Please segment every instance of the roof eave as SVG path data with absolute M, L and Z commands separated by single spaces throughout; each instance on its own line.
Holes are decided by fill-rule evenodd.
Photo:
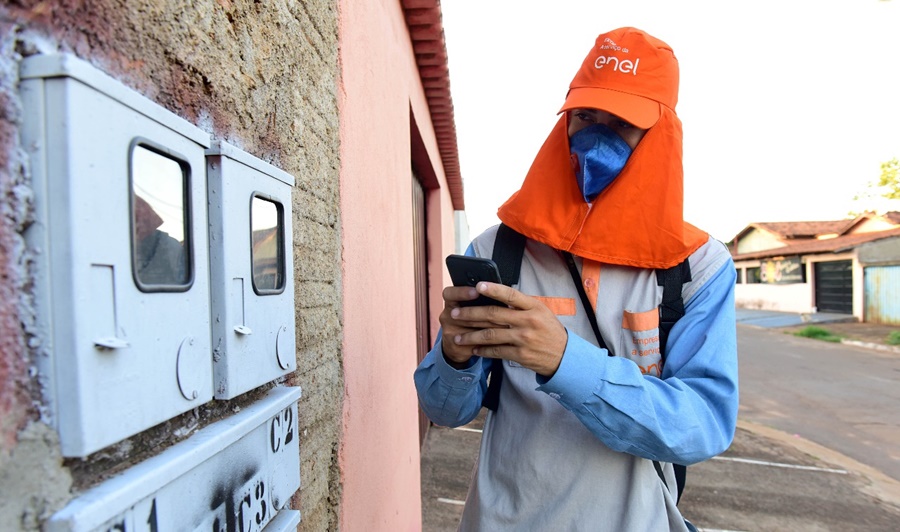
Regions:
M 439 0 L 402 0 L 402 5 L 422 83 L 428 103 L 440 156 L 448 186 L 453 208 L 460 211 L 465 209 L 463 185 L 460 170 L 453 104 L 450 89 L 449 70 L 442 21 L 442 14 Z

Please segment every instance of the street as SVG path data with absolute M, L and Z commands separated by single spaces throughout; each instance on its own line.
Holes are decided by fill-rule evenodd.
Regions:
M 900 356 L 864 348 L 795 337 L 775 328 L 738 327 L 741 406 L 735 443 L 720 457 L 689 468 L 687 487 L 680 506 L 687 517 L 706 530 L 779 531 L 827 530 L 896 531 L 900 522 L 900 466 L 897 439 L 900 435 L 900 414 L 897 410 L 900 391 L 890 376 L 900 374 Z
M 900 522 L 900 420 L 900 389 L 895 385 L 900 371 L 900 355 L 854 346 L 794 337 L 777 328 L 762 328 L 738 325 L 741 405 L 738 428 L 733 445 L 720 457 L 688 468 L 687 486 L 679 507 L 692 522 L 705 531 L 896 531 Z M 426 531 L 456 530 L 478 446 L 483 415 L 463 429 L 431 428 L 425 446 L 422 466 L 423 526 Z
M 900 356 L 864 348 L 807 339 L 785 334 L 776 329 L 741 327 L 739 331 L 741 418 L 806 438 L 875 468 L 900 482 L 900 385 Z

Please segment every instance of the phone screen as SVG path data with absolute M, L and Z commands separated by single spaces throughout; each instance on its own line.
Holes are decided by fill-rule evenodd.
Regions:
M 502 284 L 499 270 L 492 259 L 459 255 L 449 255 L 445 260 L 454 286 L 469 286 L 474 287 L 479 281 L 484 281 Z M 460 303 L 461 306 L 480 306 L 487 305 L 508 306 L 500 302 L 480 294 L 477 299 Z

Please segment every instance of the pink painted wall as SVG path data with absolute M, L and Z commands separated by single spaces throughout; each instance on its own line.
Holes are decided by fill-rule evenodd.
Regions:
M 410 135 L 410 111 L 411 107 L 431 159 L 440 189 L 428 191 L 430 271 L 442 271 L 442 258 L 453 249 L 453 213 L 427 106 L 400 2 L 396 0 L 338 1 L 341 74 L 339 97 L 341 157 L 341 219 L 343 267 L 343 355 L 345 390 L 343 406 L 343 431 L 338 458 L 343 486 L 339 518 L 341 530 L 402 531 L 421 530 L 420 472 L 417 403 L 412 377 L 416 362 Z M 431 287 L 431 295 L 440 294 L 440 287 Z

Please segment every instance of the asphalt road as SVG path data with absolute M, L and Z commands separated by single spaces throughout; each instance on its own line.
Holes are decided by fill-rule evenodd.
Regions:
M 687 487 L 679 506 L 687 517 L 704 531 L 838 531 L 895 532 L 900 530 L 900 439 L 900 387 L 896 386 L 900 370 L 900 355 L 866 348 L 794 337 L 777 328 L 760 328 L 743 324 L 738 327 L 741 399 L 739 427 L 733 445 L 721 457 L 689 467 Z M 462 429 L 431 428 L 424 447 L 422 465 L 423 531 L 455 531 L 478 448 L 482 417 Z
M 849 345 L 812 340 L 783 333 L 777 329 L 763 329 L 741 328 L 739 335 L 741 418 L 805 438 L 870 466 L 900 482 L 900 355 Z
M 738 326 L 741 406 L 739 428 L 733 445 L 721 457 L 690 467 L 688 485 L 680 506 L 685 514 L 700 527 L 709 530 L 774 531 L 900 531 L 900 463 L 898 459 L 900 428 L 900 389 L 895 385 L 900 371 L 900 356 L 866 348 L 795 337 L 779 329 Z

